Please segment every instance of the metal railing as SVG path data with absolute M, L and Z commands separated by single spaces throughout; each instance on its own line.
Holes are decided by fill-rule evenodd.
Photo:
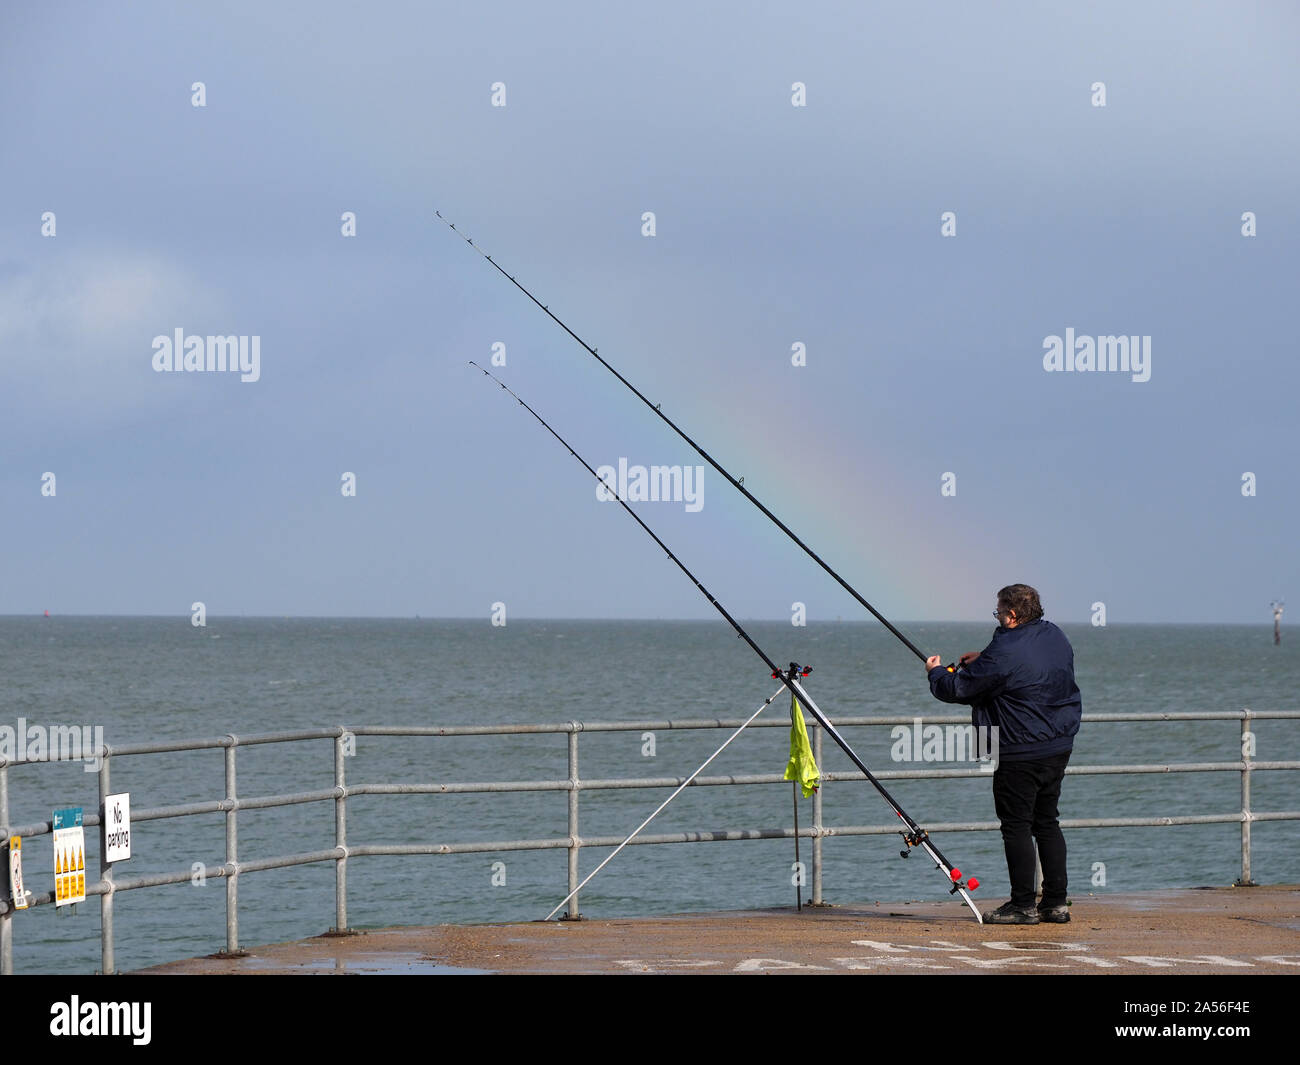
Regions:
M 582 791 L 680 787 L 685 777 L 582 779 L 579 773 L 579 736 L 585 732 L 737 729 L 742 720 L 696 719 L 525 725 L 432 727 L 342 726 L 185 741 L 100 746 L 88 756 L 102 759 L 98 777 L 99 813 L 84 816 L 84 827 L 102 827 L 113 759 L 183 751 L 223 750 L 225 785 L 223 798 L 154 808 L 132 808 L 132 823 L 219 813 L 225 816 L 225 861 L 205 874 L 226 879 L 226 955 L 239 955 L 239 877 L 257 871 L 324 862 L 335 862 L 335 934 L 347 934 L 347 872 L 349 859 L 362 856 L 454 854 L 567 849 L 570 913 L 578 913 L 579 856 L 583 847 L 616 847 L 624 837 L 580 837 L 578 800 Z M 568 801 L 567 837 L 480 842 L 393 844 L 349 844 L 347 833 L 348 799 L 363 795 L 494 793 L 567 792 Z M 567 733 L 568 777 L 548 780 L 379 784 L 348 784 L 345 768 L 350 748 L 360 736 L 449 737 Z M 1262 719 L 1300 719 L 1300 711 L 1085 714 L 1084 723 L 1240 720 L 1243 758 L 1224 762 L 1069 766 L 1068 775 L 1238 772 L 1241 778 L 1241 809 L 1219 814 L 1062 820 L 1064 829 L 1240 823 L 1241 829 L 1241 885 L 1250 885 L 1250 825 L 1259 821 L 1300 820 L 1300 811 L 1259 812 L 1251 809 L 1251 774 L 1259 770 L 1300 770 L 1300 761 L 1257 761 L 1247 756 L 1250 722 Z M 236 785 L 236 753 L 241 747 L 331 739 L 335 766 L 333 786 L 310 791 L 240 798 Z M 243 811 L 325 801 L 335 804 L 335 842 L 333 848 L 241 861 L 238 856 L 238 814 Z M 99 881 L 85 884 L 85 895 L 100 897 L 102 973 L 115 972 L 113 902 L 118 892 L 188 882 L 193 870 L 116 878 L 105 856 L 101 832 Z M 811 882 L 813 904 L 822 902 L 823 841 L 830 837 L 896 833 L 898 824 L 833 826 L 825 824 L 823 791 L 814 794 L 812 824 L 798 829 L 797 836 L 812 839 Z M 639 836 L 630 845 L 642 845 L 796 837 L 793 827 L 674 832 Z M 0 822 L 4 837 L 34 838 L 52 834 L 51 821 L 20 825 L 9 824 L 9 770 L 13 767 L 69 758 L 0 759 Z M 915 725 L 969 725 L 966 716 L 850 716 L 834 722 L 839 727 Z M 988 778 L 988 769 L 872 770 L 879 780 Z M 0 973 L 12 974 L 15 907 L 8 897 L 0 899 Z M 779 773 L 697 777 L 691 787 L 788 783 Z M 926 828 L 937 833 L 998 830 L 998 822 L 929 823 Z M 810 722 L 815 758 L 822 765 L 823 730 Z M 54 904 L 54 892 L 32 893 L 28 907 Z M 822 781 L 862 780 L 856 771 L 822 774 Z M 789 728 L 788 719 L 755 721 L 748 727 Z

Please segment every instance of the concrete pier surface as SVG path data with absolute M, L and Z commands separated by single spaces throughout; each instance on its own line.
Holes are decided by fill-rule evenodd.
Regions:
M 960 902 L 874 903 L 653 917 L 479 925 L 392 928 L 248 948 L 246 957 L 213 956 L 177 961 L 141 971 L 152 974 L 351 974 L 450 973 L 553 974 L 782 973 L 995 974 L 1300 974 L 1300 885 L 1242 888 L 1200 888 L 1141 893 L 1075 896 L 1069 923 L 1028 926 L 979 925 Z M 1004 900 L 983 901 L 987 912 Z

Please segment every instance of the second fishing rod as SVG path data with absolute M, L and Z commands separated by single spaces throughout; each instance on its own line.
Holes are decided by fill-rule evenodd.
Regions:
M 494 381 L 548 431 L 611 495 L 678 567 L 770 669 L 773 679 L 781 679 L 882 796 L 906 828 L 898 829 L 907 845 L 899 854 L 906 859 L 912 848 L 918 848 L 928 854 L 949 881 L 950 893 L 959 893 L 978 921 L 983 924 L 981 913 L 967 892 L 978 888 L 978 880 L 972 877 L 964 882 L 961 874 L 931 842 L 927 831 L 914 821 L 880 782 L 817 706 L 800 682 L 812 669 L 792 662 L 785 670 L 776 664 L 704 585 L 618 493 L 607 485 L 595 469 L 528 404 L 492 373 L 471 360 L 469 364 Z
M 651 401 L 605 359 L 599 355 L 597 349 L 586 342 L 523 285 L 439 212 L 435 211 L 437 217 L 491 264 L 500 273 L 540 308 L 583 348 L 609 371 L 698 454 L 752 503 L 846 591 L 878 620 L 922 662 L 926 661 L 927 656 L 851 585 L 737 479 L 701 447 L 655 404 Z

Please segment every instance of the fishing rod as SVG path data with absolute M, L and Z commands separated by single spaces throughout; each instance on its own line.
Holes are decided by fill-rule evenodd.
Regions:
M 777 665 L 701 582 L 620 495 L 604 481 L 593 467 L 530 406 L 494 374 L 470 360 L 470 364 L 495 382 L 537 420 L 609 493 L 678 567 L 770 669 L 772 678 L 783 681 L 881 795 L 904 825 L 898 829 L 907 846 L 899 854 L 906 859 L 913 848 L 921 848 L 945 875 L 950 885 L 950 894 L 959 893 L 981 925 L 982 915 L 967 892 L 978 887 L 979 881 L 973 877 L 963 881 L 961 874 L 931 842 L 927 831 L 911 818 L 863 762 L 823 713 L 801 683 L 813 670 L 792 661 L 785 670 Z
M 540 308 L 581 346 L 608 370 L 697 453 L 751 502 L 845 590 L 878 620 L 922 662 L 926 661 L 927 656 L 781 520 L 688 435 L 670 418 L 662 412 L 659 404 L 654 404 L 572 329 L 467 236 L 456 229 L 455 225 L 435 211 L 436 216 L 447 225 Z

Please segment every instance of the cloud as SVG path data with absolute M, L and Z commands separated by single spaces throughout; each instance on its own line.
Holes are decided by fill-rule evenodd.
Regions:
M 150 363 L 152 338 L 177 326 L 218 315 L 222 301 L 218 294 L 175 263 L 159 255 L 130 251 L 97 251 L 31 266 L 11 263 L 0 268 L 0 383 L 17 408 L 29 417 L 104 421 L 130 416 L 166 400 L 166 390 L 156 388 Z

